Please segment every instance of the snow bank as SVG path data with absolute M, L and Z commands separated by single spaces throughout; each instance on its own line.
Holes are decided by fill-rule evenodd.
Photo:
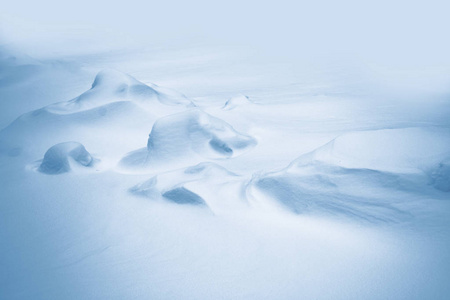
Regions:
M 93 158 L 83 145 L 77 142 L 66 142 L 55 145 L 47 150 L 41 163 L 39 167 L 39 171 L 43 173 L 50 174 L 58 174 L 67 172 L 71 171 L 71 164 L 75 164 L 80 166 L 87 167 L 91 166 L 93 163 Z

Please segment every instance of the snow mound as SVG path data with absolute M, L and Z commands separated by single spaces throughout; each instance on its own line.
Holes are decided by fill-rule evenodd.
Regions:
M 253 206 L 272 211 L 277 210 L 302 215 L 311 215 L 323 217 L 333 217 L 345 220 L 354 220 L 372 223 L 377 222 L 402 222 L 410 219 L 411 215 L 408 209 L 404 209 L 405 204 L 397 199 L 413 199 L 408 192 L 416 189 L 414 180 L 409 181 L 395 174 L 386 173 L 373 170 L 361 169 L 347 169 L 340 167 L 333 167 L 320 165 L 306 166 L 292 173 L 288 168 L 278 172 L 254 176 L 247 186 L 247 197 Z
M 0 132 L 0 154 L 12 156 L 16 155 L 34 156 L 34 153 L 43 153 L 51 146 L 65 140 L 77 141 L 97 152 L 117 153 L 118 159 L 126 153 L 139 146 L 139 142 L 133 143 L 133 137 L 145 136 L 157 117 L 131 102 L 123 101 L 112 103 L 84 111 L 75 112 L 70 114 L 60 114 L 51 112 L 43 108 L 24 114 L 18 118 Z M 110 132 L 114 132 L 114 138 L 111 138 Z M 13 149 L 21 149 L 19 152 Z M 102 148 L 101 145 L 108 145 Z M 129 141 L 124 144 L 124 140 Z
M 252 103 L 249 98 L 250 97 L 241 94 L 233 97 L 228 100 L 227 100 L 222 109 L 225 110 L 231 110 L 236 108 L 237 107 L 247 105 Z
M 114 70 L 107 69 L 99 72 L 96 77 L 90 89 L 79 96 L 69 101 L 54 104 L 47 106 L 47 110 L 57 113 L 73 113 L 78 111 L 87 110 L 113 102 L 124 101 L 133 101 L 149 109 L 156 109 L 155 105 L 163 104 L 164 105 L 172 105 L 193 106 L 193 103 L 183 95 L 168 89 L 165 89 L 153 84 L 147 85 L 137 80 L 133 77 L 127 74 Z
M 429 166 L 437 163 L 450 156 L 450 133 L 447 129 L 431 128 L 405 128 L 401 129 L 389 129 L 369 131 L 363 131 L 350 133 L 340 136 L 323 146 L 308 154 L 301 157 L 292 164 L 293 167 L 299 166 L 313 162 L 320 162 L 326 164 L 344 167 L 345 168 L 362 168 L 381 171 L 399 173 L 415 173 L 420 172 Z
M 204 158 L 213 159 L 225 159 L 235 157 L 247 151 L 256 145 L 256 139 L 236 131 L 229 124 L 222 120 L 214 117 L 198 109 L 192 109 L 181 113 L 171 115 L 158 119 L 154 124 L 148 139 L 147 148 L 143 150 L 139 150 L 128 155 L 122 160 L 122 164 L 134 166 L 139 165 L 154 167 L 163 164 L 183 164 L 187 163 L 190 164 L 202 161 Z
M 450 157 L 450 135 L 445 129 L 433 128 L 406 128 L 356 132 L 343 135 L 310 153 L 304 155 L 295 160 L 286 168 L 278 172 L 255 175 L 247 187 L 247 196 L 255 206 L 274 208 L 299 214 L 332 215 L 348 219 L 356 218 L 373 222 L 401 222 L 409 219 L 415 210 L 414 200 L 434 193 L 433 189 L 426 188 L 431 178 L 431 185 L 442 191 L 450 191 L 450 170 L 448 157 Z
M 147 147 L 149 154 L 148 160 L 152 160 L 167 157 L 174 158 L 189 155 L 189 152 L 194 152 L 208 158 L 229 158 L 234 157 L 246 151 L 257 143 L 254 139 L 246 135 L 239 133 L 232 128 L 229 124 L 222 120 L 211 116 L 197 109 L 181 113 L 168 116 L 160 119 L 156 121 L 149 136 Z
M 182 95 L 154 86 L 147 86 L 128 75 L 112 70 L 104 70 L 98 74 L 93 84 L 92 88 L 73 100 L 57 103 L 23 114 L 0 132 L 0 153 L 10 156 L 23 155 L 42 152 L 62 140 L 73 140 L 78 141 L 97 152 L 103 149 L 109 153 L 113 153 L 115 161 L 119 160 L 123 155 L 142 144 L 138 138 L 146 136 L 156 120 L 161 117 L 184 111 L 193 104 Z M 109 136 L 109 132 L 114 132 L 115 139 Z M 96 147 L 103 144 L 108 144 L 108 147 Z
M 243 181 L 240 176 L 231 172 L 219 165 L 214 163 L 204 162 L 197 165 L 185 168 L 159 174 L 146 181 L 135 186 L 130 189 L 131 193 L 151 199 L 161 199 L 179 204 L 187 204 L 207 206 L 215 212 L 220 212 L 226 210 L 235 210 L 242 206 L 242 198 L 239 197 L 243 190 Z
M 90 167 L 93 163 L 93 158 L 83 145 L 77 142 L 65 142 L 53 146 L 47 150 L 41 163 L 39 167 L 39 171 L 43 173 L 50 174 L 58 174 L 67 172 L 71 171 L 73 164 L 85 167 Z

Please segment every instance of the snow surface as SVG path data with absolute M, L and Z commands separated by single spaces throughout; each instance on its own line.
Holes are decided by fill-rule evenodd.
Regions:
M 238 95 L 236 96 L 231 97 L 233 98 L 228 99 L 223 108 L 225 110 L 229 110 L 244 106 L 252 103 L 247 96 L 243 95 Z
M 0 49 L 1 124 L 0 142 L 0 299 L 449 299 L 450 289 L 450 105 L 448 96 L 400 94 L 382 86 L 379 81 L 337 68 L 312 77 L 310 70 L 298 77 L 282 66 L 219 54 L 208 48 L 155 49 L 134 53 L 112 53 L 39 61 L 8 49 Z

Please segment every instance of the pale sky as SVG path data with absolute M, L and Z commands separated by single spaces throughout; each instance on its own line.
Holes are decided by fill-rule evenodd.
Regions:
M 449 17 L 450 5 L 448 1 L 307 1 L 208 1 L 204 0 L 184 1 L 151 1 L 133 0 L 117 2 L 107 1 L 58 1 L 54 0 L 28 1 L 19 0 L 3 3 L 0 15 L 0 42 L 25 46 L 34 50 L 75 52 L 94 48 L 105 49 L 118 47 L 154 45 L 179 41 L 199 40 L 219 44 L 233 44 L 253 47 L 274 56 L 283 56 L 296 59 L 317 53 L 338 54 L 342 53 L 355 55 L 374 61 L 388 62 L 403 65 L 431 65 L 450 64 Z

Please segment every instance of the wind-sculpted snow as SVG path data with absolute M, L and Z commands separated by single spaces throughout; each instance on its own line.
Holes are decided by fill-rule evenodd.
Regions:
M 130 192 L 136 195 L 142 196 L 154 200 L 161 199 L 173 202 L 179 204 L 187 204 L 207 206 L 215 212 L 229 211 L 230 210 L 235 212 L 244 207 L 246 202 L 243 196 L 244 179 L 237 175 L 214 163 L 201 163 L 197 165 L 173 171 L 162 173 L 154 177 L 131 188 Z
M 38 170 L 43 173 L 52 174 L 58 174 L 67 172 L 71 171 L 73 165 L 77 165 L 85 167 L 89 167 L 93 165 L 94 161 L 93 157 L 90 154 L 83 145 L 77 142 L 65 142 L 53 146 L 47 150 L 41 163 Z
M 246 151 L 257 143 L 254 139 L 246 135 L 236 132 L 230 125 L 223 121 L 207 114 L 198 109 L 188 111 L 178 114 L 165 117 L 156 121 L 149 136 L 147 147 L 149 153 L 148 160 L 156 162 L 156 159 L 168 157 L 180 157 L 188 155 L 192 151 L 208 158 L 229 158 L 234 157 Z
M 183 95 L 170 90 L 161 88 L 153 84 L 147 85 L 137 80 L 131 76 L 114 70 L 104 70 L 98 73 L 92 85 L 92 88 L 79 96 L 67 102 L 58 103 L 51 105 L 46 108 L 49 111 L 57 113 L 73 113 L 78 111 L 87 110 L 113 102 L 124 101 L 133 101 L 151 110 L 162 109 L 158 104 L 171 105 L 176 105 L 193 106 L 193 103 Z
M 413 128 L 391 129 L 368 131 L 361 131 L 350 133 L 340 136 L 309 154 L 302 157 L 293 163 L 293 165 L 299 165 L 313 161 L 339 166 L 346 168 L 362 168 L 389 172 L 402 173 L 415 173 L 420 172 L 445 159 L 450 157 L 450 132 L 444 128 L 424 127 L 426 128 Z
M 209 56 L 199 48 L 177 49 L 153 49 L 148 53 L 103 54 L 37 61 L 18 55 L 0 55 L 0 117 L 4 129 L 0 131 L 0 299 L 400 299 L 447 299 L 450 294 L 450 159 L 449 101 L 434 94 L 423 100 L 399 100 L 396 95 L 381 96 L 367 89 L 361 93 L 347 87 L 290 77 L 287 72 L 266 72 L 243 59 L 229 65 L 222 54 Z M 195 99 L 195 105 L 182 95 L 145 82 L 152 81 L 176 87 Z M 105 70 L 96 75 L 90 72 L 106 66 L 128 70 L 144 82 L 117 71 Z M 349 77 L 327 64 L 327 74 L 336 72 L 340 82 Z M 225 98 L 241 90 L 250 96 L 234 96 L 223 106 Z
M 106 70 L 97 74 L 91 89 L 70 101 L 56 103 L 22 115 L 0 132 L 0 153 L 14 156 L 24 153 L 30 154 L 43 151 L 52 145 L 67 140 L 76 140 L 89 145 L 109 144 L 108 151 L 121 148 L 128 152 L 137 146 L 131 142 L 126 145 L 123 141 L 128 140 L 133 136 L 145 136 L 158 117 L 182 111 L 192 106 L 192 102 L 180 94 L 162 89 L 156 86 L 147 86 L 130 76 L 116 71 Z M 114 138 L 109 137 L 109 132 L 114 132 Z
M 399 222 L 408 220 L 414 213 L 414 201 L 434 193 L 432 186 L 441 191 L 449 191 L 449 166 L 444 162 L 435 166 L 435 161 L 440 161 L 449 156 L 450 134 L 444 130 L 433 128 L 426 129 L 410 128 L 408 129 L 384 130 L 357 132 L 341 136 L 312 152 L 304 155 L 297 159 L 282 171 L 254 176 L 247 190 L 249 198 L 257 206 L 278 207 L 298 214 L 325 215 L 333 215 L 341 218 L 362 219 L 372 222 Z M 444 200 L 447 195 L 440 195 Z
M 192 109 L 187 111 L 162 118 L 156 121 L 149 136 L 146 149 L 131 153 L 122 160 L 122 165 L 130 167 L 156 167 L 166 164 L 185 165 L 185 163 L 199 162 L 205 159 L 224 159 L 236 157 L 249 150 L 256 145 L 256 140 L 250 136 L 240 133 L 235 130 L 227 123 L 204 112 L 199 109 Z
M 408 191 L 414 190 L 414 182 L 409 182 L 396 175 L 372 170 L 360 169 L 348 169 L 340 167 L 332 167 L 321 165 L 315 165 L 302 168 L 296 172 L 289 170 L 254 177 L 247 188 L 247 193 L 249 200 L 254 206 L 288 211 L 298 214 L 326 217 L 331 217 L 348 220 L 374 222 L 400 222 L 410 220 L 411 214 L 400 199 L 407 196 L 413 198 L 412 194 L 408 195 Z

